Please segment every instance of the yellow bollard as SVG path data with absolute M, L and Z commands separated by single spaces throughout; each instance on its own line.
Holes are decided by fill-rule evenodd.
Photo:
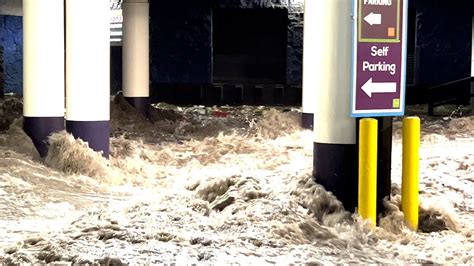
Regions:
M 364 220 L 368 219 L 375 227 L 376 223 L 376 203 L 377 181 L 376 183 L 377 175 L 377 149 L 378 127 L 378 120 L 371 118 L 365 118 L 360 120 L 359 149 L 359 177 L 358 200 L 358 212 Z
M 418 209 L 419 201 L 418 196 L 419 190 L 418 186 L 419 182 L 419 154 L 420 132 L 420 119 L 417 117 L 407 117 L 403 119 L 403 150 L 402 157 L 403 155 L 402 168 L 402 210 L 405 216 L 405 220 L 413 230 L 418 230 Z

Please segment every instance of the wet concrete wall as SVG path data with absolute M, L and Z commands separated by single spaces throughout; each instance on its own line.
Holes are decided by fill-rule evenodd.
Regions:
M 22 93 L 22 74 L 23 70 L 22 68 L 23 48 L 22 17 L 6 15 L 4 16 L 0 15 L 0 46 L 4 48 L 4 53 L 3 57 L 4 61 L 4 91 L 7 93 L 12 92 L 21 95 Z

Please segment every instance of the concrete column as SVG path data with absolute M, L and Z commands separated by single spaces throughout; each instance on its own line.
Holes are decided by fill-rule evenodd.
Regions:
M 149 5 L 148 0 L 125 0 L 122 5 L 123 21 L 123 42 L 122 53 L 123 61 L 122 65 L 123 87 L 123 93 L 126 100 L 132 105 L 136 107 L 138 111 L 146 116 L 148 115 L 149 99 Z
M 318 46 L 321 36 L 317 36 L 318 18 L 316 17 L 318 5 L 315 0 L 305 0 L 304 7 L 304 24 L 303 47 L 303 80 L 302 103 L 302 112 L 303 110 L 302 122 L 303 128 L 312 129 L 313 125 L 315 105 L 317 101 L 315 98 L 316 92 L 318 89 L 318 81 L 315 76 L 315 68 L 318 63 L 317 52 Z
M 41 1 L 35 0 L 23 0 L 23 95 L 24 105 L 23 109 L 24 123 L 24 131 L 31 138 L 41 157 L 47 156 L 47 138 L 50 134 L 64 129 L 64 0 L 58 0 Z
M 109 0 L 66 0 L 66 98 L 67 114 L 66 129 L 76 137 L 86 141 L 93 150 L 103 152 L 104 157 L 108 157 L 109 153 L 110 87 L 110 7 Z
M 357 204 L 357 194 L 358 188 L 357 175 L 357 161 L 356 126 L 355 119 L 350 117 L 350 102 L 352 43 L 352 1 L 342 0 L 323 0 L 313 1 L 309 0 L 313 6 L 310 10 L 315 9 L 311 15 L 314 21 L 311 23 L 313 36 L 317 36 L 318 40 L 312 43 L 313 47 L 311 57 L 314 62 L 311 66 L 311 76 L 316 89 L 314 96 L 315 101 L 314 132 L 314 170 L 313 174 L 316 181 L 334 194 L 344 205 L 347 210 L 353 211 Z

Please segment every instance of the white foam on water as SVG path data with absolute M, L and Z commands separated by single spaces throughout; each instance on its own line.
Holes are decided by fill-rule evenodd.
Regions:
M 112 104 L 112 131 L 110 160 L 106 160 L 88 148 L 86 143 L 61 132 L 50 137 L 50 152 L 44 161 L 38 158 L 31 144 L 22 132 L 20 120 L 12 124 L 9 131 L 0 136 L 0 236 L 0 263 L 36 262 L 115 263 L 119 261 L 130 264 L 181 263 L 241 264 L 250 265 L 308 263 L 473 263 L 474 238 L 473 234 L 474 120 L 471 116 L 449 121 L 424 121 L 420 157 L 420 231 L 412 232 L 404 222 L 400 207 L 401 151 L 400 122 L 394 122 L 392 181 L 392 199 L 386 203 L 387 213 L 381 218 L 379 227 L 373 229 L 356 215 L 345 211 L 337 199 L 312 180 L 313 133 L 299 128 L 299 113 L 291 110 L 250 107 L 176 107 L 162 104 L 152 111 L 152 122 L 143 119 L 118 97 Z

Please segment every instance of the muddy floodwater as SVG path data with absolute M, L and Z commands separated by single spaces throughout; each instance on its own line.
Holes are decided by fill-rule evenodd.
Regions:
M 40 159 L 28 137 L 21 130 L 21 100 L 8 97 L 2 104 L 5 126 L 0 136 L 0 263 L 86 263 L 115 265 L 126 264 L 135 265 L 163 263 L 191 264 L 198 263 L 221 265 L 233 264 L 252 265 L 303 263 L 311 264 L 328 263 L 474 263 L 474 116 L 451 118 L 423 118 L 420 157 L 420 229 L 415 233 L 405 225 L 400 210 L 401 148 L 401 121 L 394 121 L 392 165 L 392 197 L 386 204 L 387 210 L 375 229 L 361 221 L 358 216 L 345 211 L 340 203 L 312 180 L 313 133 L 299 127 L 300 114 L 298 108 L 240 107 L 179 107 L 163 104 L 154 105 L 149 122 L 136 113 L 119 96 L 111 102 L 111 155 L 109 161 L 88 149 L 87 144 L 63 132 L 51 136 L 48 157 Z

